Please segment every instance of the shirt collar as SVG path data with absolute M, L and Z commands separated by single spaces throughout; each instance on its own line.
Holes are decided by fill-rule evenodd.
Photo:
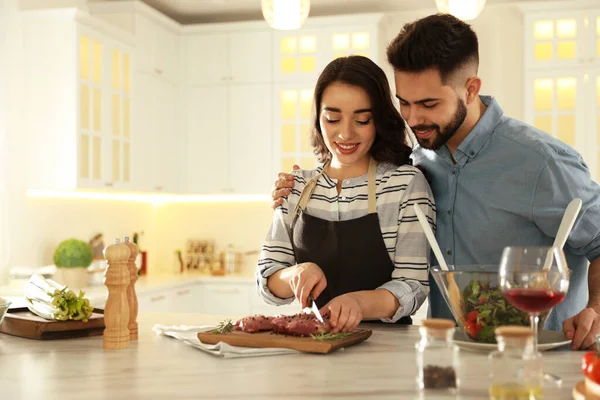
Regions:
M 471 131 L 457 148 L 455 154 L 455 158 L 458 163 L 465 162 L 470 158 L 476 157 L 479 152 L 492 135 L 504 112 L 494 97 L 481 95 L 480 98 L 487 108 Z M 449 154 L 446 146 L 444 146 L 434 151 L 441 157 L 447 157 Z

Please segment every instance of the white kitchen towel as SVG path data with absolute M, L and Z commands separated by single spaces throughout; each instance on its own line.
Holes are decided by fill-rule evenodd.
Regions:
M 211 330 L 216 328 L 216 326 L 195 326 L 175 325 L 171 326 L 163 325 L 156 325 L 152 328 L 155 333 L 177 339 L 191 346 L 218 357 L 227 358 L 235 358 L 264 356 L 290 354 L 296 354 L 300 352 L 291 349 L 275 348 L 251 348 L 234 346 L 221 342 L 214 344 L 206 344 L 198 340 L 197 333 Z

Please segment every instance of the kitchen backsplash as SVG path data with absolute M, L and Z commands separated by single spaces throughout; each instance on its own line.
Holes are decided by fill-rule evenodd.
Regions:
M 268 230 L 273 213 L 268 202 L 210 203 L 173 203 L 160 206 L 144 203 L 117 201 L 69 199 L 37 199 L 25 198 L 23 206 L 11 212 L 11 234 L 9 238 L 9 266 L 39 266 L 51 264 L 53 251 L 61 240 L 72 237 L 88 240 L 96 233 L 101 232 L 107 245 L 116 237 L 122 238 L 135 232 L 145 231 L 140 240 L 140 246 L 148 252 L 149 273 L 169 272 L 175 269 L 175 249 L 185 249 L 187 239 L 214 239 L 217 252 L 232 244 L 239 251 L 259 250 Z M 243 265 L 247 272 L 258 256 L 247 256 Z M 5 280 L 7 271 L 2 271 Z

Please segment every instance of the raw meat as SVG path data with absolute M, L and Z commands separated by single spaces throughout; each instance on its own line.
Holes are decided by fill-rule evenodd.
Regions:
M 234 326 L 235 330 L 250 333 L 254 333 L 262 331 L 272 331 L 276 333 L 297 336 L 308 336 L 312 334 L 331 333 L 331 327 L 327 316 L 324 317 L 324 324 L 320 323 L 313 314 L 299 314 L 288 316 L 283 315 L 274 317 L 270 317 L 258 315 L 243 318 L 236 322 Z

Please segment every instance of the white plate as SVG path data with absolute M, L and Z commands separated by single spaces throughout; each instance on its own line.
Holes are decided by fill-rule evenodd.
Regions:
M 538 334 L 538 351 L 544 351 L 560 347 L 571 343 L 571 340 L 566 339 L 566 338 L 562 332 L 542 330 Z M 489 352 L 497 350 L 497 344 L 493 343 L 479 343 L 474 341 L 467 337 L 465 333 L 457 329 L 454 336 L 454 343 L 458 345 L 462 349 L 483 352 Z

